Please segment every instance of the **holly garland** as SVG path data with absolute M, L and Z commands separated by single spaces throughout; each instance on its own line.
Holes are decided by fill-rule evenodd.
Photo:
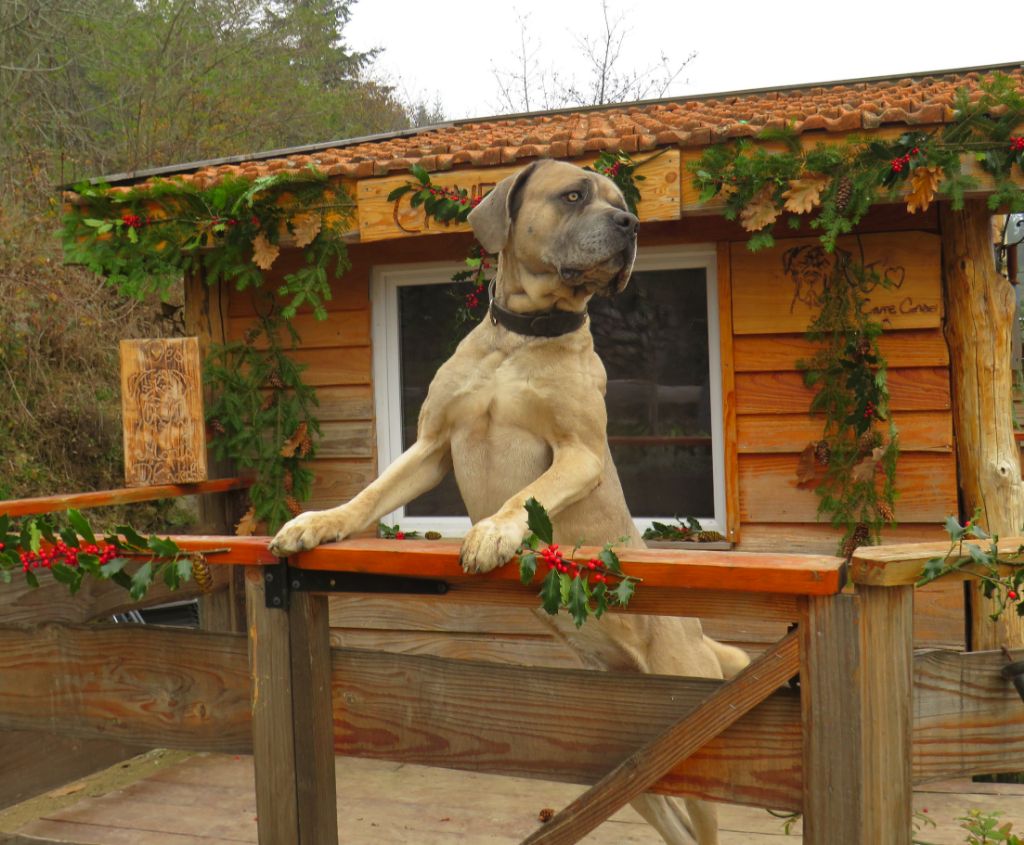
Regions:
M 66 585 L 71 595 L 77 593 L 86 578 L 111 581 L 127 590 L 134 601 L 140 600 L 154 581 L 162 580 L 170 590 L 175 590 L 194 577 L 203 590 L 212 588 L 212 575 L 203 554 L 185 552 L 172 540 L 154 535 L 143 537 L 130 526 L 121 525 L 99 538 L 84 516 L 72 508 L 66 514 L 67 526 L 60 525 L 49 515 L 35 516 L 16 521 L 5 515 L 0 515 L 0 582 L 11 583 L 13 575 L 19 568 L 32 588 L 40 587 L 39 572 L 48 570 L 55 581 Z
M 568 559 L 553 540 L 553 526 L 545 508 L 532 496 L 525 504 L 530 532 L 517 551 L 521 582 L 525 585 L 532 583 L 536 575 L 539 563 L 547 566 L 547 570 L 539 593 L 543 608 L 549 615 L 556 615 L 562 608 L 568 611 L 577 627 L 581 627 L 590 617 L 598 619 L 612 606 L 626 607 L 641 579 L 624 574 L 612 544 L 606 544 L 596 557 L 580 562 L 574 561 L 575 548 Z
M 946 517 L 945 528 L 950 538 L 950 547 L 945 555 L 929 559 L 915 585 L 919 587 L 953 572 L 964 572 L 981 581 L 984 594 L 987 598 L 995 600 L 995 610 L 989 615 L 994 622 L 1009 608 L 1013 608 L 1018 616 L 1024 617 L 1024 545 L 1005 555 L 999 551 L 998 535 L 989 536 L 977 521 L 981 510 L 976 510 L 974 518 L 961 525 L 955 516 Z M 989 541 L 986 548 L 969 540 Z
M 955 94 L 953 121 L 936 130 L 908 132 L 891 141 L 853 135 L 840 142 L 822 142 L 806 150 L 792 128 L 762 130 L 758 140 L 782 146 L 781 150 L 760 145 L 748 139 L 709 147 L 689 167 L 703 202 L 718 196 L 725 200 L 725 218 L 738 221 L 751 235 L 747 245 L 752 251 L 774 245 L 771 227 L 783 216 L 790 227 L 797 230 L 808 215 L 811 228 L 821 230 L 821 242 L 831 252 L 839 236 L 850 232 L 875 202 L 903 199 L 910 214 L 926 210 L 939 193 L 948 197 L 954 209 L 962 209 L 965 192 L 978 187 L 978 180 L 963 170 L 963 158 L 970 158 L 993 182 L 988 207 L 1024 211 L 1024 191 L 1012 180 L 1015 165 L 1019 176 L 1024 160 L 1024 138 L 1013 134 L 1024 121 L 1024 97 L 1009 76 L 996 74 L 980 83 L 976 92 L 963 88 Z

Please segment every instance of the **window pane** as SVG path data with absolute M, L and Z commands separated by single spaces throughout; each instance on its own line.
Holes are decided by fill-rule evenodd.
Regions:
M 608 372 L 609 439 L 632 516 L 711 516 L 714 512 L 706 286 L 704 269 L 635 272 L 628 289 L 614 299 L 594 298 L 590 302 L 591 325 L 596 347 Z M 470 286 L 445 284 L 398 287 L 401 363 L 403 449 L 415 441 L 417 416 L 431 378 L 472 324 L 456 327 L 454 317 L 458 304 Z M 408 504 L 404 512 L 411 516 L 458 516 L 466 514 L 452 475 L 437 488 Z

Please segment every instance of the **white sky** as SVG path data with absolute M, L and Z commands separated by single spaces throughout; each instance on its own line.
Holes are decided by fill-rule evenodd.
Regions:
M 684 95 L 1022 61 L 1024 57 L 1019 22 L 1011 5 L 934 1 L 930 4 L 791 0 L 783 3 L 714 0 L 670 2 L 610 0 L 613 17 L 625 11 L 629 31 L 624 48 L 623 68 L 646 68 L 662 52 L 680 61 L 693 50 L 698 54 L 666 95 Z M 539 49 L 538 62 L 583 81 L 586 76 L 579 61 L 578 36 L 600 32 L 600 0 L 515 0 L 514 5 L 482 0 L 417 0 L 358 0 L 346 33 L 348 45 L 354 49 L 386 48 L 376 67 L 411 98 L 440 99 L 447 119 L 490 115 L 502 111 L 492 67 L 510 69 L 520 42 L 519 16 L 527 16 L 529 31 Z M 460 55 L 469 61 L 460 71 L 450 69 Z

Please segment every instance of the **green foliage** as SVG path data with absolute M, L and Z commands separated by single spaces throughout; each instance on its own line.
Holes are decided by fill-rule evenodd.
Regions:
M 867 540 L 868 532 L 876 538 L 883 524 L 891 520 L 896 497 L 895 477 L 899 446 L 896 429 L 890 421 L 888 438 L 874 430 L 877 423 L 888 419 L 887 367 L 877 345 L 883 328 L 865 314 L 868 290 L 888 284 L 878 273 L 854 262 L 848 252 L 836 251 L 830 277 L 823 289 L 820 311 L 809 326 L 807 337 L 818 346 L 812 359 L 797 363 L 804 370 L 805 384 L 816 391 L 809 410 L 824 417 L 822 441 L 808 445 L 804 461 L 824 463 L 823 472 L 815 487 L 819 500 L 819 512 L 844 531 L 840 544 L 840 551 L 847 556 L 854 546 Z M 881 491 L 878 482 L 879 470 L 882 478 Z M 808 470 L 806 481 L 814 475 Z
M 630 211 L 635 215 L 641 198 L 640 191 L 636 183 L 647 179 L 642 175 L 635 172 L 638 168 L 662 154 L 663 150 L 640 162 L 634 161 L 630 155 L 620 150 L 615 152 L 602 151 L 592 167 L 584 168 L 603 174 L 612 180 L 622 192 Z
M 945 555 L 933 558 L 927 561 L 916 584 L 919 587 L 954 572 L 965 572 L 980 581 L 985 596 L 995 601 L 996 607 L 989 617 L 995 622 L 1009 609 L 1024 617 L 1024 603 L 1021 599 L 1024 588 L 1024 545 L 1004 554 L 999 551 L 999 539 L 997 535 L 990 536 L 978 523 L 980 509 L 975 511 L 974 517 L 962 525 L 955 516 L 948 516 L 944 526 L 950 538 L 950 545 Z M 988 541 L 986 546 L 970 540 Z
M 961 823 L 960 827 L 968 833 L 965 845 L 995 845 L 995 843 L 1006 843 L 1006 845 L 1024 845 L 1024 841 L 1012 832 L 1013 825 L 1010 821 L 1001 824 L 999 818 L 1001 813 L 993 811 L 984 811 L 977 809 L 972 809 L 966 815 L 957 818 Z
M 566 609 L 577 627 L 581 627 L 590 617 L 599 618 L 612 606 L 626 607 L 640 579 L 625 574 L 611 544 L 606 544 L 596 557 L 584 562 L 575 562 L 573 555 L 565 558 L 558 545 L 553 543 L 553 524 L 544 506 L 532 497 L 525 503 L 529 532 L 518 552 L 520 579 L 524 586 L 534 581 L 539 561 L 545 563 L 548 570 L 542 582 L 539 594 L 542 608 L 550 615 L 555 615 L 562 609 Z
M 979 83 L 980 95 L 973 98 L 966 88 L 957 91 L 954 121 L 929 132 L 912 131 L 890 141 L 855 134 L 840 142 L 823 142 L 805 151 L 791 129 L 763 131 L 759 140 L 783 143 L 781 152 L 746 139 L 707 148 L 700 158 L 690 164 L 693 183 L 703 202 L 720 195 L 725 201 L 725 218 L 735 220 L 755 204 L 767 202 L 779 213 L 790 211 L 789 223 L 799 226 L 799 215 L 809 214 L 811 227 L 821 231 L 821 243 L 832 252 L 840 235 L 849 234 L 878 199 L 892 201 L 907 192 L 909 211 L 927 207 L 934 194 L 913 184 L 914 178 L 929 169 L 938 177 L 938 191 L 950 198 L 954 208 L 962 207 L 964 192 L 977 184 L 963 169 L 963 158 L 970 155 L 995 183 L 989 207 L 1024 211 L 1024 191 L 1014 182 L 1014 172 L 1019 179 L 1024 158 L 1024 145 L 1011 135 L 1024 120 L 1024 97 L 1010 78 L 999 73 Z M 807 210 L 786 200 L 795 180 L 821 177 L 824 185 Z M 760 249 L 773 244 L 768 224 L 743 223 L 751 233 L 749 248 Z
M 191 579 L 194 564 L 204 562 L 202 554 L 185 552 L 169 538 L 153 535 L 144 537 L 131 527 L 120 525 L 98 537 L 87 519 L 79 511 L 71 509 L 65 515 L 70 528 L 63 527 L 53 515 L 42 515 L 15 520 L 5 514 L 0 514 L 0 582 L 10 583 L 14 572 L 20 569 L 29 585 L 36 589 L 39 585 L 38 572 L 49 570 L 54 580 L 66 586 L 72 596 L 80 589 L 85 579 L 109 580 L 126 589 L 134 600 L 141 600 L 154 580 L 161 579 L 172 590 Z
M 655 521 L 643 532 L 643 539 L 648 540 L 675 541 L 708 542 L 720 541 L 724 539 L 722 535 L 717 532 L 704 530 L 697 519 L 692 517 L 686 517 L 682 519 L 676 516 L 676 524 L 668 524 Z

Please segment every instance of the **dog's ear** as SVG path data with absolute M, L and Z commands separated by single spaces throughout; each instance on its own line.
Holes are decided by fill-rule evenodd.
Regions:
M 523 169 L 499 182 L 470 213 L 467 217 L 477 239 L 488 253 L 498 253 L 503 249 L 507 242 L 514 215 L 513 210 L 516 198 L 531 174 L 541 162 L 535 161 Z

